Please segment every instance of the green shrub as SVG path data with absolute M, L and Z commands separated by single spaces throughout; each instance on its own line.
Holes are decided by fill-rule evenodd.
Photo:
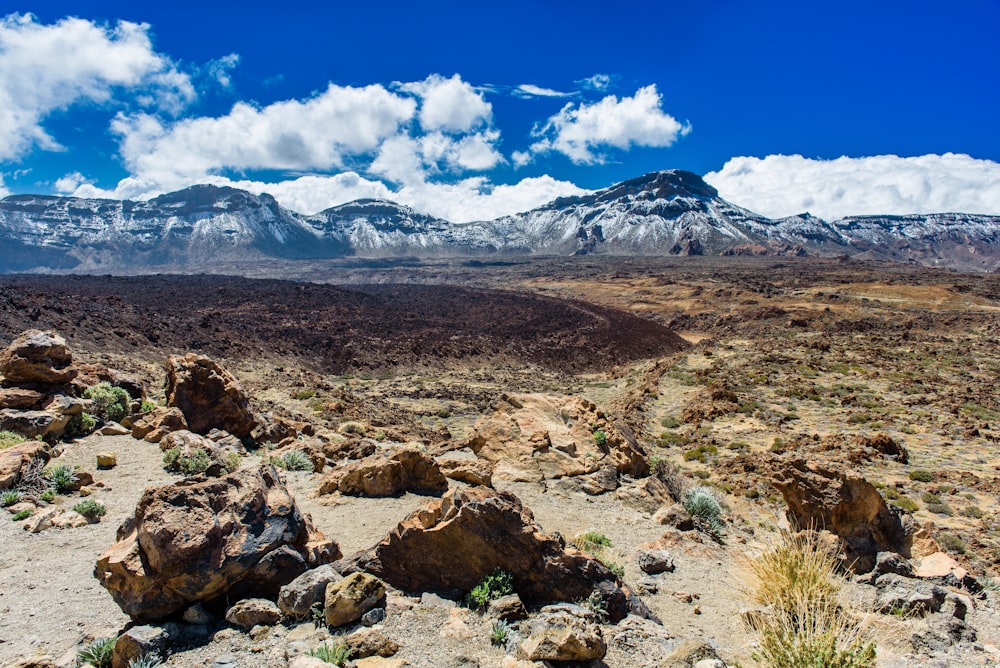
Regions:
M 152 411 L 157 407 L 157 403 L 145 398 L 141 400 L 140 409 L 141 413 L 147 413 Z
M 313 398 L 316 394 L 315 390 L 304 389 L 298 391 L 294 393 L 293 398 L 297 400 L 305 400 Z
M 939 494 L 934 493 L 930 492 L 924 492 L 921 496 L 922 502 L 929 504 L 939 504 L 943 502 Z
M 930 512 L 947 516 L 953 516 L 954 512 L 948 504 L 940 503 L 927 503 L 925 507 L 928 512 Z
M 21 492 L 16 490 L 5 490 L 0 497 L 0 507 L 8 507 L 17 503 L 21 500 L 22 496 Z
M 697 461 L 703 463 L 707 462 L 709 458 L 718 454 L 718 447 L 712 444 L 703 444 L 685 452 L 684 457 L 685 461 Z
M 8 448 L 26 441 L 27 440 L 23 435 L 10 431 L 4 430 L 0 432 L 0 450 Z
M 300 450 L 291 450 L 286 452 L 281 456 L 273 459 L 272 461 L 275 465 L 290 471 L 313 471 L 314 466 L 312 462 L 304 452 Z
M 163 665 L 163 661 L 157 654 L 151 653 L 130 659 L 127 668 L 158 668 Z
M 489 601 L 514 593 L 513 586 L 513 577 L 510 573 L 498 568 L 488 575 L 470 591 L 466 598 L 468 606 L 475 609 L 483 608 Z
M 240 469 L 242 464 L 243 458 L 237 451 L 228 451 L 223 458 L 223 465 L 230 474 Z
M 58 493 L 65 493 L 73 490 L 78 480 L 78 478 L 71 467 L 64 465 L 58 465 L 47 470 L 43 473 L 43 477 L 47 480 L 51 488 L 55 489 Z
M 703 485 L 688 489 L 683 495 L 682 504 L 687 512 L 694 520 L 715 537 L 720 536 L 723 528 L 722 511 L 721 505 L 711 490 Z
M 914 481 L 925 482 L 929 482 L 933 481 L 934 477 L 933 473 L 923 469 L 911 471 L 908 475 L 909 479 Z
M 77 665 L 90 664 L 96 668 L 110 668 L 112 664 L 112 657 L 117 638 L 112 637 L 108 638 L 100 638 L 95 640 L 79 651 L 77 655 Z
M 578 605 L 591 611 L 597 617 L 599 622 L 604 623 L 608 622 L 608 613 L 606 604 L 599 591 L 593 590 L 587 598 L 577 601 Z
M 87 412 L 82 413 L 74 416 L 70 419 L 65 428 L 65 435 L 71 437 L 80 437 L 85 436 L 91 433 L 95 430 L 97 423 L 95 418 Z
M 662 447 L 681 446 L 688 444 L 692 440 L 687 435 L 671 432 L 662 432 L 657 440 L 657 444 Z
M 73 510 L 86 518 L 90 521 L 94 521 L 105 515 L 107 511 L 106 507 L 102 504 L 92 499 L 87 499 L 73 506 Z
M 942 548 L 946 551 L 962 554 L 966 553 L 967 547 L 963 540 L 954 534 L 942 534 L 937 537 L 937 541 Z
M 210 455 L 204 450 L 200 448 L 193 448 L 188 455 L 183 454 L 183 449 L 179 446 L 166 450 L 163 459 L 166 468 L 171 471 L 178 471 L 187 476 L 197 475 L 205 472 L 211 466 L 212 462 Z
M 660 422 L 661 426 L 668 429 L 672 429 L 680 427 L 682 423 L 679 419 L 674 416 L 668 416 L 663 418 Z
M 52 503 L 55 499 L 57 494 L 55 490 L 50 487 L 42 492 L 39 496 L 41 500 L 47 503 Z
M 611 547 L 612 543 L 608 537 L 604 534 L 594 530 L 590 530 L 577 536 L 574 542 L 579 549 L 590 552 L 600 552 L 603 547 Z
M 906 496 L 900 495 L 899 497 L 891 501 L 892 504 L 904 510 L 912 513 L 919 509 L 919 505 L 912 499 Z
M 962 515 L 971 518 L 975 519 L 979 519 L 985 516 L 984 512 L 981 508 L 976 505 L 971 505 L 964 508 L 960 511 Z
M 492 623 L 490 638 L 492 645 L 501 647 L 505 646 L 511 634 L 511 628 L 509 623 L 503 620 L 496 620 Z
M 597 429 L 593 433 L 593 437 L 596 445 L 601 446 L 606 444 L 608 439 L 605 431 Z
M 125 390 L 119 387 L 114 387 L 105 381 L 85 390 L 83 394 L 83 398 L 91 400 L 91 407 L 95 415 L 106 421 L 120 422 L 129 412 L 131 398 Z
M 598 556 L 598 560 L 613 573 L 617 576 L 619 580 L 624 580 L 625 574 L 625 570 L 623 565 L 617 562 L 611 560 L 607 560 Z
M 12 519 L 14 521 L 19 521 L 25 519 L 33 514 L 33 509 L 26 509 L 13 514 Z
M 333 644 L 325 642 L 320 646 L 309 651 L 309 655 L 325 662 L 333 664 L 337 666 L 344 666 L 350 658 L 351 654 L 351 650 L 343 640 L 339 640 Z

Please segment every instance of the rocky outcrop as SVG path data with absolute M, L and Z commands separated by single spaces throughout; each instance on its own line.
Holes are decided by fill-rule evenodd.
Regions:
M 167 405 L 179 408 L 186 420 L 190 430 L 200 434 L 206 434 L 214 428 L 224 430 L 240 438 L 250 437 L 258 422 L 249 405 L 249 401 L 237 379 L 208 357 L 191 353 L 184 356 L 171 356 L 167 362 Z
M 226 596 L 232 601 L 247 596 L 274 598 L 283 586 L 309 568 L 340 557 L 338 546 L 313 527 L 310 516 L 302 514 L 272 466 L 261 466 L 207 481 L 187 480 L 171 485 L 145 490 L 133 516 L 119 528 L 117 542 L 99 557 L 94 574 L 124 612 L 138 622 L 161 619 L 178 612 L 197 601 L 210 601 Z
M 583 398 L 538 394 L 507 395 L 494 414 L 480 419 L 476 424 L 474 434 L 466 444 L 479 457 L 495 464 L 493 477 L 498 480 L 531 481 L 589 474 L 608 465 L 625 474 L 636 477 L 648 476 L 649 466 L 645 452 L 626 428 L 611 424 L 595 404 Z
M 353 496 L 384 497 L 407 491 L 438 495 L 448 489 L 448 483 L 434 459 L 418 450 L 403 448 L 393 451 L 389 454 L 377 454 L 335 468 L 324 476 L 319 487 L 319 494 L 340 493 Z
M 875 566 L 877 554 L 884 551 L 895 552 L 909 558 L 911 554 L 912 535 L 916 527 L 887 505 L 875 487 L 857 474 L 829 470 L 816 463 L 802 460 L 776 460 L 769 480 L 782 494 L 787 505 L 788 518 L 795 528 L 831 531 L 840 539 L 844 565 L 859 573 L 871 571 Z
M 61 385 L 71 382 L 79 372 L 72 366 L 72 356 L 64 338 L 51 331 L 28 330 L 16 338 L 4 351 L 0 352 L 0 373 L 7 385 Z
M 513 494 L 482 487 L 451 489 L 440 499 L 433 500 L 409 516 L 372 549 L 352 558 L 346 565 L 372 574 L 405 592 L 431 592 L 454 598 L 462 597 L 497 568 L 512 573 L 514 589 L 528 605 L 585 599 L 602 583 L 608 583 L 614 591 L 620 591 L 616 576 L 600 562 L 578 550 L 565 547 L 557 537 L 546 534 L 535 522 L 531 511 Z

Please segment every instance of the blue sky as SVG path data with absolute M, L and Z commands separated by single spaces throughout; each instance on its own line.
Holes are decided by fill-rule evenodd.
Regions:
M 274 193 L 283 204 L 307 214 L 361 196 L 384 196 L 453 220 L 485 219 L 659 169 L 678 168 L 705 174 L 728 200 L 775 217 L 807 210 L 830 219 L 849 214 L 948 211 L 1000 213 L 1000 39 L 1000 1 L 788 3 L 784 2 L 526 3 L 396 3 L 64 2 L 0 6 L 0 191 L 143 198 L 203 181 Z

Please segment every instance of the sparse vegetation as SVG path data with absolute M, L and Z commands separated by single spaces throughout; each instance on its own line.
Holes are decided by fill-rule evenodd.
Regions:
M 291 450 L 284 453 L 279 457 L 272 458 L 272 463 L 281 468 L 291 471 L 312 471 L 314 467 L 312 462 L 306 454 L 300 450 Z
M 39 496 L 41 500 L 47 503 L 52 503 L 55 499 L 57 495 L 56 490 L 50 488 L 43 491 Z
M 91 400 L 91 405 L 94 415 L 106 421 L 120 422 L 129 412 L 129 406 L 131 398 L 125 390 L 119 387 L 114 387 L 105 381 L 85 390 L 83 394 L 83 398 Z
M 605 431 L 598 429 L 593 432 L 593 437 L 596 445 L 601 446 L 606 444 L 608 439 Z
M 355 421 L 346 421 L 348 422 L 341 423 L 338 428 L 338 432 L 342 434 L 353 434 L 363 436 L 365 435 L 367 430 L 363 423 Z
M 899 508 L 908 512 L 916 512 L 919 508 L 919 504 L 910 497 L 903 495 L 899 495 L 898 498 L 892 500 L 891 503 Z
M 87 499 L 73 506 L 73 510 L 92 522 L 97 520 L 106 514 L 107 510 L 104 505 L 92 499 Z
M 81 666 L 89 664 L 95 668 L 111 668 L 112 662 L 112 655 L 117 638 L 113 637 L 96 639 L 78 652 L 77 659 L 77 665 Z
M 703 463 L 707 462 L 712 457 L 716 456 L 718 453 L 718 447 L 712 444 L 702 444 L 685 452 L 683 456 L 684 456 L 685 461 L 697 461 Z
M 336 642 L 330 643 L 325 642 L 320 646 L 309 651 L 309 655 L 325 662 L 333 664 L 337 666 L 344 666 L 350 658 L 352 652 L 344 640 L 337 640 Z
M 50 486 L 59 493 L 64 493 L 72 491 L 78 481 L 78 477 L 70 466 L 63 465 L 57 465 L 45 471 L 43 476 Z
M 5 490 L 0 497 L 0 506 L 4 507 L 8 507 L 17 503 L 21 500 L 22 496 L 21 492 L 17 490 Z
M 579 600 L 577 604 L 593 612 L 600 622 L 605 623 L 608 619 L 608 614 L 606 605 L 599 592 L 595 590 L 585 599 Z
M 177 446 L 166 451 L 163 457 L 163 462 L 167 470 L 179 472 L 187 476 L 199 475 L 205 472 L 212 465 L 212 459 L 208 452 L 200 448 L 192 448 L 186 455 L 181 447 Z
M 0 431 L 0 450 L 6 449 L 13 446 L 21 443 L 27 440 L 23 435 L 8 430 Z
M 73 416 L 67 424 L 65 428 L 65 435 L 69 437 L 80 437 L 85 436 L 93 432 L 97 426 L 97 422 L 95 418 L 87 412 Z
M 12 521 L 19 521 L 30 517 L 33 513 L 33 509 L 27 509 L 16 512 L 12 516 Z
M 967 549 L 965 542 L 960 538 L 953 534 L 945 533 L 937 536 L 937 541 L 942 548 L 946 551 L 961 554 L 965 554 Z
M 663 418 L 660 422 L 661 426 L 667 429 L 674 429 L 682 426 L 682 422 L 676 417 L 671 415 Z
M 496 620 L 492 623 L 490 638 L 492 645 L 501 647 L 505 646 L 511 634 L 511 627 L 509 623 L 503 620 Z
M 496 569 L 486 577 L 470 591 L 466 598 L 468 606 L 475 609 L 479 609 L 485 606 L 489 601 L 514 593 L 513 586 L 513 576 L 508 572 L 501 569 Z
M 575 538 L 574 543 L 580 550 L 591 552 L 599 552 L 605 547 L 611 547 L 612 543 L 608 537 L 604 534 L 595 530 L 590 530 L 579 535 Z
M 127 668 L 158 668 L 163 665 L 163 661 L 156 653 L 149 653 L 138 657 L 132 658 L 129 662 Z
M 157 407 L 157 403 L 145 398 L 141 400 L 140 408 L 140 412 L 145 413 L 151 412 L 153 410 Z
M 223 457 L 223 465 L 228 472 L 232 473 L 240 469 L 242 465 L 243 457 L 238 452 L 230 450 Z
M 698 524 L 715 538 L 720 537 L 723 531 L 722 508 L 718 500 L 709 488 L 702 486 L 697 486 L 685 491 L 682 498 L 682 503 L 686 511 Z
M 910 480 L 922 482 L 930 482 L 934 480 L 934 475 L 929 471 L 921 469 L 917 469 L 919 470 L 914 470 L 909 473 L 908 476 Z

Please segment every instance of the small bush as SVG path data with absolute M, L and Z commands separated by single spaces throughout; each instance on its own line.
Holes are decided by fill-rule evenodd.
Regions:
M 927 503 L 925 507 L 928 512 L 948 516 L 950 517 L 954 515 L 953 509 L 945 503 Z
M 682 502 L 685 509 L 692 518 L 715 537 L 720 536 L 723 528 L 722 507 L 718 500 L 709 488 L 701 486 L 688 489 L 683 495 Z
M 316 394 L 315 390 L 308 389 L 304 389 L 298 391 L 294 393 L 293 398 L 297 400 L 307 400 L 313 398 Z
M 10 431 L 4 430 L 0 432 L 0 450 L 8 448 L 26 441 L 27 440 L 23 435 Z
M 16 513 L 12 515 L 12 521 L 19 521 L 25 519 L 29 517 L 33 514 L 33 510 L 29 509 L 25 509 Z
M 313 463 L 303 451 L 299 450 L 291 450 L 286 452 L 280 457 L 275 458 L 272 460 L 275 465 L 290 471 L 313 471 Z
M 43 473 L 43 477 L 48 481 L 49 485 L 59 493 L 64 493 L 72 491 L 78 480 L 78 478 L 71 467 L 64 465 L 58 465 L 48 470 Z
M 466 598 L 469 607 L 476 609 L 484 607 L 490 601 L 514 593 L 513 586 L 513 575 L 501 569 L 496 569 L 471 590 Z
M 128 663 L 127 668 L 158 668 L 163 665 L 163 661 L 157 654 L 152 653 L 132 658 Z
M 354 421 L 348 421 L 339 425 L 338 432 L 342 434 L 354 434 L 364 436 L 366 432 L 366 428 L 364 424 Z
M 664 432 L 657 438 L 657 444 L 663 447 L 682 446 L 691 442 L 691 438 L 686 435 L 673 432 Z
M 511 634 L 511 628 L 509 623 L 503 620 L 495 620 L 492 625 L 490 637 L 491 643 L 492 645 L 501 647 L 505 646 Z
M 21 500 L 22 496 L 21 492 L 17 490 L 5 490 L 0 497 L 0 507 L 8 507 L 17 503 Z
M 891 503 L 901 509 L 911 513 L 915 512 L 919 509 L 919 505 L 912 498 L 901 495 L 897 498 L 892 500 Z
M 193 448 L 189 454 L 183 454 L 183 450 L 180 446 L 169 449 L 165 452 L 163 458 L 163 462 L 168 470 L 173 471 L 178 471 L 187 476 L 198 475 L 204 473 L 211 466 L 212 462 L 210 455 L 204 450 L 200 448 Z
M 114 387 L 105 381 L 85 390 L 83 394 L 83 398 L 91 400 L 91 405 L 94 415 L 106 421 L 120 422 L 129 412 L 131 398 L 125 390 L 119 387 Z
M 663 418 L 660 422 L 661 426 L 668 429 L 672 429 L 680 427 L 682 424 L 682 422 L 674 416 L 668 416 Z
M 685 461 L 697 461 L 703 463 L 707 462 L 710 457 L 713 457 L 718 454 L 718 447 L 712 444 L 703 444 L 685 452 L 684 457 Z
M 942 499 L 938 494 L 930 492 L 924 492 L 921 496 L 922 502 L 929 504 L 938 504 L 942 503 Z
M 227 451 L 223 458 L 223 465 L 230 474 L 240 469 L 242 464 L 243 458 L 237 451 Z
M 112 664 L 112 657 L 117 638 L 112 637 L 108 638 L 100 638 L 95 640 L 79 651 L 77 655 L 77 665 L 90 664 L 96 668 L 110 668 Z
M 608 537 L 604 534 L 595 530 L 591 530 L 583 533 L 576 537 L 574 541 L 575 545 L 581 550 L 591 552 L 599 552 L 605 547 L 611 547 L 612 543 Z
M 965 554 L 967 547 L 963 540 L 954 534 L 942 534 L 937 537 L 937 541 L 942 548 L 946 551 L 961 554 Z
M 52 503 L 55 499 L 57 494 L 55 490 L 50 488 L 42 492 L 39 496 L 41 500 L 47 503 Z
M 92 499 L 87 499 L 73 506 L 73 510 L 81 515 L 90 521 L 94 521 L 105 515 L 107 511 L 106 507 L 102 504 Z
M 69 437 L 80 437 L 85 436 L 91 433 L 95 430 L 97 423 L 95 418 L 87 412 L 82 413 L 74 416 L 70 419 L 65 428 L 65 435 Z
M 933 473 L 926 470 L 914 470 L 909 473 L 908 476 L 910 480 L 922 482 L 929 482 L 933 481 L 934 477 Z
M 150 412 L 156 408 L 158 404 L 148 399 L 141 399 L 140 410 L 142 413 L 146 413 Z
M 971 518 L 975 519 L 979 519 L 985 516 L 984 512 L 981 508 L 976 505 L 971 505 L 964 508 L 960 511 L 962 515 Z
M 625 574 L 625 569 L 623 565 L 617 562 L 610 560 L 606 560 L 598 556 L 598 560 L 613 573 L 616 575 L 619 580 L 624 580 Z
M 578 605 L 591 611 L 597 617 L 599 622 L 606 623 L 609 617 L 606 604 L 601 596 L 599 591 L 595 590 L 588 597 L 577 602 Z
M 595 430 L 593 433 L 593 437 L 596 445 L 601 446 L 606 444 L 608 439 L 605 431 L 601 430 Z
M 309 651 L 309 655 L 331 664 L 343 667 L 351 657 L 351 650 L 343 640 L 339 640 L 333 644 L 325 642 L 320 646 Z

